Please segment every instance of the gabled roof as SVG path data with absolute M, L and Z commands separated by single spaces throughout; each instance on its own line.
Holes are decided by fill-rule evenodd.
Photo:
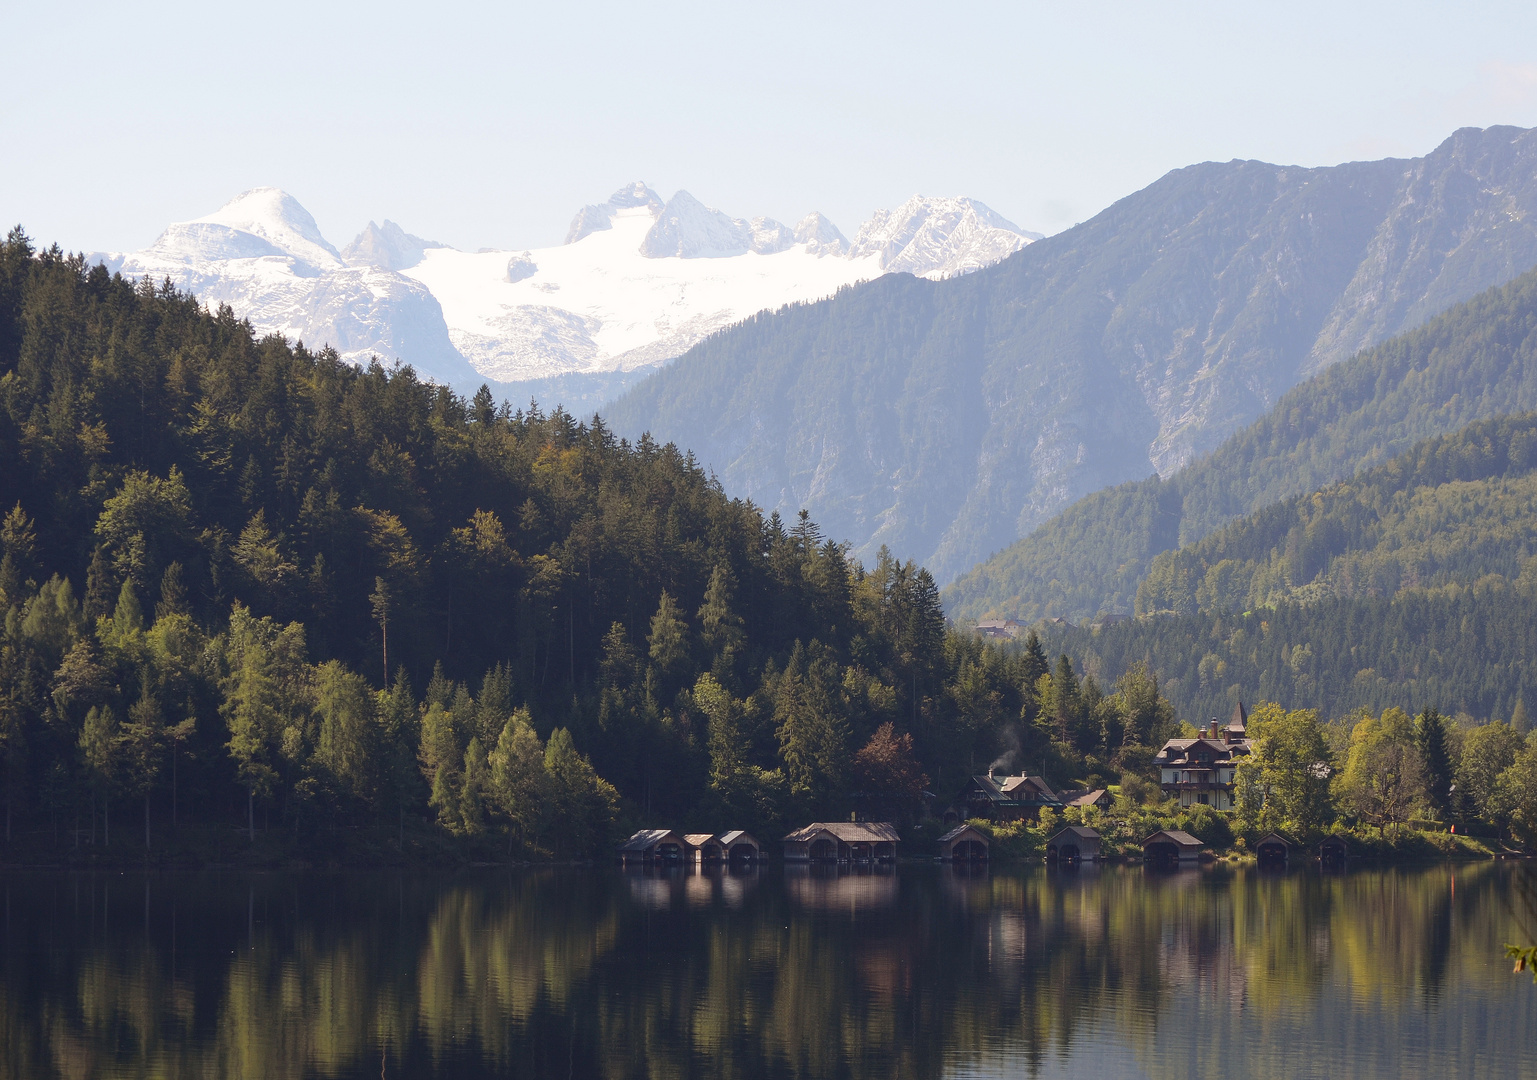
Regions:
M 1023 801 L 1053 805 L 1058 805 L 1060 801 L 1046 780 L 1039 776 L 1014 776 L 998 778 L 986 774 L 972 775 L 970 785 L 961 793 L 969 802 L 981 798 L 997 803 L 1017 803 Z
M 1269 843 L 1279 843 L 1288 848 L 1298 846 L 1295 842 L 1285 835 L 1278 832 L 1271 832 L 1258 840 L 1254 845 L 1256 849 Z
M 1006 794 L 1012 794 L 1024 789 L 1033 793 L 1055 798 L 1055 794 L 1044 777 L 1036 776 L 1022 775 L 1014 777 L 1005 777 L 1001 785 L 1002 791 Z
M 899 842 L 900 838 L 894 825 L 887 823 L 865 822 L 834 822 L 830 823 L 814 823 L 791 833 L 783 838 L 785 842 L 801 842 L 809 840 L 819 833 L 826 833 L 845 843 Z
M 718 839 L 723 845 L 729 847 L 744 841 L 749 842 L 755 846 L 761 846 L 755 838 L 743 830 L 734 830 L 719 834 Z
M 683 838 L 689 846 L 697 848 L 701 847 L 708 843 L 716 841 L 715 834 L 699 834 L 684 834 Z
M 1051 837 L 1046 843 L 1052 844 L 1064 836 L 1069 836 L 1081 840 L 1092 840 L 1097 841 L 1101 839 L 1100 834 L 1092 828 L 1084 826 L 1067 826 Z
M 1333 833 L 1323 837 L 1319 842 L 1320 849 L 1326 845 L 1334 845 L 1343 847 L 1348 851 L 1356 851 L 1362 849 L 1359 841 L 1354 837 L 1348 834 Z
M 1235 756 L 1249 753 L 1251 743 L 1246 739 L 1238 739 L 1230 742 L 1206 737 L 1200 737 L 1192 739 L 1172 739 L 1167 741 L 1155 757 L 1155 762 L 1163 762 L 1175 759 L 1187 760 L 1193 750 L 1199 745 L 1211 749 L 1217 759 L 1230 759 Z
M 1094 806 L 1100 803 L 1109 801 L 1109 792 L 1105 789 L 1075 789 L 1056 793 L 1065 806 Z
M 1246 724 L 1247 714 L 1241 701 L 1236 704 L 1227 726 L 1229 731 L 1240 732 L 1246 731 Z
M 656 830 L 642 830 L 637 832 L 630 838 L 619 846 L 619 851 L 645 851 L 669 838 L 680 844 L 686 843 L 682 837 L 670 830 L 660 829 Z
M 973 792 L 990 800 L 999 802 L 1008 801 L 999 784 L 989 775 L 973 775 L 964 794 Z
M 962 824 L 950 830 L 939 838 L 938 843 L 947 843 L 955 839 L 968 831 L 981 838 L 984 843 L 990 843 L 990 838 L 980 830 L 969 824 Z
M 1170 842 L 1182 847 L 1205 847 L 1204 842 L 1188 833 L 1181 830 L 1161 830 L 1149 836 L 1143 842 L 1144 846 L 1160 839 Z

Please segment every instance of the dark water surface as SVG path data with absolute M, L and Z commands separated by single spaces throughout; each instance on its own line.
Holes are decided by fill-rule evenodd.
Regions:
M 1316 869 L 1279 874 L 1211 869 L 1157 875 L 1136 869 L 971 872 L 917 866 L 884 871 L 491 871 L 455 874 L 5 874 L 0 962 L 0 1073 L 5 1077 L 936 1077 L 945 1076 L 1144 1077 L 1537 1077 L 1537 986 L 1511 973 L 1501 946 L 1532 932 L 1516 885 L 1525 867 L 1482 864 L 1322 876 Z

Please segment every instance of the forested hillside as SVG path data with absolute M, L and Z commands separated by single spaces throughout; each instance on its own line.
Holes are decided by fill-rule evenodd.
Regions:
M 7 832 L 54 850 L 121 840 L 126 803 L 146 844 L 173 825 L 261 831 L 322 847 L 350 828 L 395 846 L 492 844 L 533 856 L 599 850 L 617 826 L 776 828 L 806 816 L 914 812 L 925 787 L 946 794 L 1008 747 L 1056 761 L 1061 782 L 1082 773 L 1084 759 L 1050 751 L 1047 729 L 1017 724 L 1041 714 L 1042 657 L 1011 657 L 945 627 L 930 575 L 884 556 L 866 570 L 803 515 L 791 526 L 725 494 L 691 458 L 671 446 L 618 440 L 599 421 L 497 407 L 484 391 L 468 401 L 400 369 L 358 368 L 273 338 L 259 340 L 225 309 L 213 315 L 170 287 L 136 286 L 53 250 L 36 253 L 18 228 L 0 247 L 0 768 Z M 1168 728 L 1155 692 L 1133 677 L 1125 694 L 1093 691 L 1099 710 L 1147 741 Z
M 1201 539 L 1226 522 L 1385 462 L 1427 437 L 1454 431 L 1475 421 L 1537 408 L 1537 271 L 1448 311 L 1422 327 L 1335 366 L 1290 391 L 1265 416 L 1212 453 L 1163 481 L 1156 477 L 1099 492 L 1084 499 L 1028 537 L 975 568 L 948 589 L 944 598 L 950 616 L 965 622 L 992 612 L 1029 620 L 1045 616 L 1079 618 L 1132 611 L 1139 587 L 1158 554 Z
M 1137 593 L 1137 613 L 1229 612 L 1337 597 L 1393 596 L 1403 590 L 1522 584 L 1524 590 L 1537 597 L 1537 415 L 1528 413 L 1472 424 L 1451 435 L 1429 439 L 1385 465 L 1311 494 L 1289 498 L 1219 529 L 1198 542 L 1157 556 Z
M 617 432 L 689 445 L 730 491 L 789 514 L 804 507 L 867 562 L 882 545 L 928 565 L 943 585 L 1022 537 L 1086 494 L 1154 474 L 1169 476 L 1269 410 L 1296 383 L 1537 265 L 1537 131 L 1461 129 L 1426 157 L 1305 169 L 1248 161 L 1199 164 L 1175 171 L 1075 228 L 1035 243 L 999 265 L 941 283 L 886 278 L 845 290 L 830 300 L 760 316 L 704 342 L 604 410 Z M 1110 539 L 1108 527 L 1145 520 L 1162 530 L 1172 496 L 1142 486 L 1094 520 L 1090 541 L 1108 557 L 1080 567 L 1069 552 L 1046 568 L 1015 552 L 956 595 L 969 616 L 972 596 L 1034 605 L 1017 613 L 1098 610 L 1097 578 L 1119 575 L 1110 607 L 1129 611 L 1140 571 L 1121 575 L 1121 565 L 1179 542 L 1178 522 L 1145 555 L 1143 538 Z M 1337 460 L 1285 490 L 1265 490 L 1218 521 L 1355 470 Z M 1413 429 L 1386 456 L 1415 439 L 1477 417 L 1454 405 L 1446 427 Z M 1192 519 L 1207 520 L 1219 507 L 1191 509 Z
M 1520 703 L 1537 702 L 1537 596 L 1524 581 L 1515 587 L 1491 581 L 1471 588 L 1404 591 L 1392 597 L 1330 598 L 1308 604 L 1286 602 L 1273 609 L 1240 614 L 1201 612 L 1183 616 L 1166 615 L 1091 627 L 1054 624 L 1042 631 L 1042 642 L 1051 653 L 1066 652 L 1081 671 L 1104 677 L 1146 663 L 1181 718 L 1226 716 L 1237 701 L 1273 700 L 1291 709 L 1315 709 L 1322 717 L 1339 718 L 1358 708 L 1437 708 L 1449 714 L 1464 713 L 1477 721 L 1511 719 Z
M 1471 424 L 1452 434 L 1427 439 L 1387 463 L 1316 492 L 1283 500 L 1179 549 L 1157 555 L 1137 594 L 1138 619 L 1079 628 L 1048 624 L 1047 644 L 1071 654 L 1083 670 L 1109 675 L 1142 663 L 1161 678 L 1164 690 L 1183 716 L 1223 715 L 1239 700 L 1268 700 L 1338 718 L 1357 708 L 1434 707 L 1483 719 L 1510 719 L 1522 702 L 1537 702 L 1537 415 L 1525 413 Z

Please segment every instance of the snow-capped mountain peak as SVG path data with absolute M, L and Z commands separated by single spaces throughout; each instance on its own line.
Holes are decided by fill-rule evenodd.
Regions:
M 636 181 L 617 190 L 606 203 L 585 205 L 574 217 L 565 240 L 565 244 L 573 244 L 595 231 L 609 230 L 617 213 L 623 210 L 647 207 L 654 216 L 663 210 L 663 200 L 642 182 Z
M 319 270 L 335 269 L 343 265 L 341 255 L 323 236 L 313 218 L 297 200 L 276 187 L 259 187 L 241 193 L 213 213 L 180 225 L 185 227 L 214 226 L 259 238 L 278 251 L 300 260 Z M 154 246 L 162 249 L 182 238 L 214 240 L 221 237 L 221 230 L 186 228 L 179 230 L 174 224 Z M 228 237 L 236 243 L 240 238 Z
M 340 255 L 349 266 L 374 266 L 394 270 L 405 270 L 420 262 L 426 250 L 447 246 L 437 242 L 420 238 L 407 233 L 393 221 L 386 219 L 381 227 L 371 220 L 366 227 Z
M 747 253 L 771 254 L 786 250 L 795 242 L 793 231 L 772 219 L 761 217 L 748 221 L 731 217 L 702 203 L 686 191 L 679 190 L 663 208 L 642 243 L 641 254 L 649 258 L 715 258 L 730 257 Z
M 879 210 L 860 228 L 851 253 L 856 257 L 877 255 L 885 272 L 906 272 L 933 278 L 952 276 L 988 266 L 1040 238 L 1042 234 L 1026 232 L 980 202 L 967 198 L 938 198 L 915 195 L 893 211 Z
M 805 244 L 809 252 L 816 255 L 826 255 L 841 256 L 849 252 L 850 246 L 846 238 L 834 224 L 819 212 L 813 212 L 800 219 L 794 230 L 794 239 L 796 243 Z

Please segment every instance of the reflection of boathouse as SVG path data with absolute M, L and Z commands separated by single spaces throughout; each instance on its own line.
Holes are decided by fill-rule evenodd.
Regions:
M 988 860 L 990 840 L 988 836 L 974 826 L 967 824 L 951 830 L 939 838 L 940 858 L 945 861 L 960 862 L 980 862 Z
M 899 836 L 895 827 L 889 823 L 862 822 L 814 823 L 783 837 L 784 858 L 788 861 L 835 862 L 865 862 L 894 860 Z
M 784 888 L 796 906 L 815 910 L 834 911 L 848 915 L 891 906 L 898 896 L 896 866 L 880 863 L 857 865 L 822 864 L 791 861 L 785 865 Z
M 1097 862 L 1100 856 L 1101 836 L 1096 830 L 1083 826 L 1067 826 L 1049 839 L 1046 846 L 1046 857 L 1048 862 L 1067 865 L 1083 862 Z

